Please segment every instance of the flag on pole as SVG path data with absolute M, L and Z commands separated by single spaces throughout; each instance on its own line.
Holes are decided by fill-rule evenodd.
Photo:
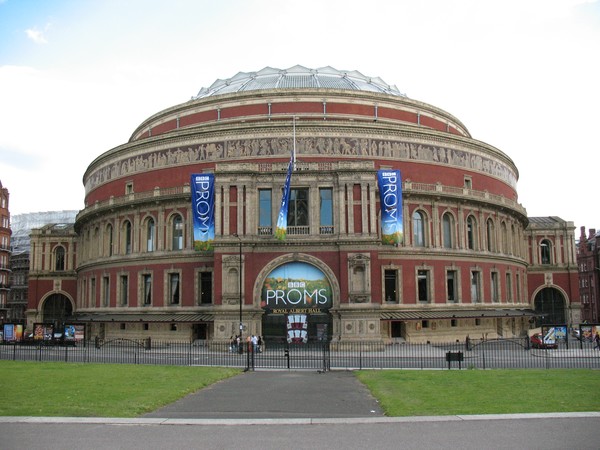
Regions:
M 281 205 L 276 226 L 275 237 L 280 240 L 285 240 L 287 233 L 287 226 L 288 208 L 290 193 L 291 176 L 295 166 L 295 126 L 295 122 L 296 118 L 294 116 L 293 121 L 293 149 L 288 166 L 286 178 L 283 190 Z
M 382 240 L 383 244 L 396 245 L 402 244 L 403 240 L 403 222 L 402 199 L 402 189 L 401 174 L 399 170 L 378 170 L 378 181 L 380 197 L 381 220 Z

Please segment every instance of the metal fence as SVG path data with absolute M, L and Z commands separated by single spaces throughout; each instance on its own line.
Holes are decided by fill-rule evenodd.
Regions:
M 283 343 L 267 343 L 260 348 L 244 347 L 242 352 L 226 343 L 211 342 L 195 343 L 167 341 L 116 339 L 107 342 L 95 341 L 80 343 L 76 346 L 6 344 L 0 345 L 0 359 L 26 361 L 57 361 L 79 363 L 108 363 L 201 366 L 223 366 L 244 368 L 248 370 L 265 369 L 309 369 L 323 371 L 334 369 L 492 369 L 519 368 L 545 369 L 556 368 L 600 368 L 600 350 L 596 349 L 593 343 L 574 340 L 560 343 L 558 349 L 534 349 L 526 339 L 474 340 L 444 344 L 413 344 L 407 343 L 387 344 L 368 342 L 319 342 L 295 345 Z

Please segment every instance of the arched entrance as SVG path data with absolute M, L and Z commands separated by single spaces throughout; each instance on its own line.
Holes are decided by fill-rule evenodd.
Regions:
M 562 293 L 557 288 L 545 287 L 536 294 L 534 302 L 534 307 L 535 311 L 538 316 L 537 321 L 538 326 L 545 325 L 567 324 L 567 320 L 565 312 L 566 302 Z
M 333 304 L 333 289 L 326 275 L 318 268 L 311 264 L 301 261 L 284 262 L 269 272 L 264 279 L 261 291 L 261 301 L 260 305 L 264 312 L 262 320 L 262 327 L 263 339 L 268 342 L 283 342 L 300 344 L 309 342 L 330 340 L 332 332 L 332 318 L 329 311 Z
M 62 294 L 56 293 L 51 295 L 43 302 L 42 313 L 42 319 L 44 323 L 53 323 L 56 325 L 63 324 L 69 320 L 72 316 L 73 308 L 70 299 Z

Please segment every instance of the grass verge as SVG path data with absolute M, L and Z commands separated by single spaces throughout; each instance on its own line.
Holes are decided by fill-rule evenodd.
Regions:
M 150 412 L 222 379 L 238 374 L 241 370 L 230 368 L 128 365 L 106 364 L 78 364 L 0 361 L 0 390 L 2 397 L 0 404 L 0 416 L 62 416 L 85 417 L 134 417 Z
M 382 408 L 388 416 L 413 416 L 475 414 L 493 414 L 600 411 L 600 371 L 577 369 L 537 370 L 529 369 L 526 370 L 496 370 L 482 371 L 478 370 L 446 371 L 358 371 L 357 376 L 380 402 Z

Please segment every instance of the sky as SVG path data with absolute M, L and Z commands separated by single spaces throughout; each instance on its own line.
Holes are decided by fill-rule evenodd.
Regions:
M 330 66 L 340 70 L 357 70 L 369 77 L 379 77 L 413 99 L 439 107 L 460 119 L 474 138 L 500 149 L 514 161 L 519 171 L 518 196 L 530 217 L 555 216 L 574 223 L 578 239 L 580 227 L 600 229 L 600 216 L 597 171 L 600 119 L 600 0 L 309 0 L 297 1 L 273 0 L 0 0 L 0 181 L 10 192 L 10 215 L 44 211 L 79 210 L 84 206 L 83 174 L 90 163 L 101 154 L 128 141 L 136 126 L 156 112 L 187 101 L 215 81 L 268 67 L 285 69 L 298 64 L 310 68 Z

